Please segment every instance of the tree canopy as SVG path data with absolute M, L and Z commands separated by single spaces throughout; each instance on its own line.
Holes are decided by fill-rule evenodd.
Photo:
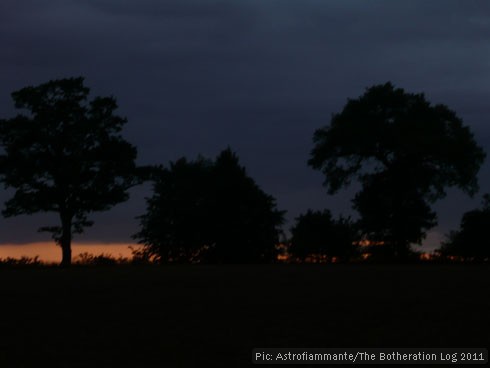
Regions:
M 440 250 L 444 256 L 454 256 L 461 257 L 467 260 L 481 261 L 490 259 L 490 239 L 489 235 L 490 223 L 490 194 L 486 194 L 483 201 L 482 208 L 466 212 L 461 219 L 460 229 L 449 234 L 448 241 L 444 242 Z
M 356 247 L 355 242 L 359 240 L 359 235 L 355 224 L 348 218 L 339 217 L 335 220 L 329 210 L 319 211 L 309 210 L 305 213 L 296 218 L 296 223 L 291 230 L 292 237 L 289 251 L 293 256 L 304 260 L 308 256 L 326 256 L 330 260 L 336 258 L 342 261 L 346 261 L 356 253 Z
M 433 105 L 426 100 L 424 94 L 411 94 L 388 83 L 368 88 L 361 97 L 349 100 L 341 112 L 333 115 L 329 126 L 317 130 L 314 135 L 314 146 L 308 164 L 325 175 L 324 185 L 331 195 L 355 181 L 361 183 L 361 188 L 353 200 L 353 205 L 361 217 L 360 224 L 365 234 L 372 240 L 384 242 L 387 247 L 391 247 L 395 257 L 405 257 L 412 243 L 420 243 L 427 231 L 436 224 L 436 216 L 430 205 L 446 195 L 447 187 L 457 187 L 472 195 L 478 190 L 477 174 L 485 157 L 484 151 L 477 144 L 470 130 L 454 112 L 442 104 Z
M 30 86 L 11 93 L 16 108 L 24 111 L 13 118 L 0 120 L 0 143 L 4 151 L 0 156 L 0 179 L 4 185 L 16 189 L 13 197 L 6 202 L 2 215 L 11 216 L 41 212 L 57 212 L 60 218 L 60 225 L 42 227 L 39 231 L 49 231 L 62 249 L 62 264 L 69 265 L 71 261 L 71 244 L 72 234 L 82 232 L 85 227 L 93 225 L 87 216 L 90 212 L 107 210 L 116 204 L 128 199 L 128 188 L 140 182 L 145 169 L 136 167 L 135 162 L 137 154 L 136 148 L 122 138 L 121 131 L 127 119 L 113 114 L 118 105 L 113 97 L 98 97 L 88 100 L 90 90 L 84 84 L 84 78 L 57 79 L 37 86 Z
M 261 190 L 240 164 L 236 154 L 229 149 L 221 152 L 214 161 L 201 158 L 191 162 L 184 158 L 171 163 L 169 167 L 163 169 L 161 174 L 155 182 L 153 196 L 147 199 L 147 213 L 140 217 L 141 229 L 134 237 L 145 246 L 147 252 L 161 262 L 208 262 L 231 263 L 266 262 L 272 261 L 279 234 L 279 227 L 283 221 L 283 212 L 277 210 L 274 198 Z

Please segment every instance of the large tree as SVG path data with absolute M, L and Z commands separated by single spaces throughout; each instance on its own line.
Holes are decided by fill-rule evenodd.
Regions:
M 194 161 L 182 159 L 170 164 L 155 182 L 153 196 L 147 200 L 147 213 L 141 216 L 141 231 L 134 236 L 145 246 L 146 253 L 162 262 L 187 262 L 191 261 L 227 263 L 272 262 L 279 234 L 279 226 L 283 221 L 283 212 L 277 210 L 274 198 L 262 191 L 239 163 L 238 157 L 229 148 L 220 153 L 215 160 L 198 159 Z
M 314 135 L 314 145 L 309 162 L 314 169 L 321 170 L 325 176 L 324 184 L 331 195 L 355 180 L 361 183 L 361 188 L 353 200 L 353 206 L 360 213 L 363 232 L 372 240 L 383 243 L 392 250 L 392 255 L 403 258 L 409 253 L 411 243 L 420 243 L 428 230 L 436 224 L 436 215 L 431 209 L 431 204 L 445 196 L 447 187 L 458 187 L 472 195 L 478 190 L 477 175 L 486 153 L 477 144 L 470 130 L 454 112 L 444 105 L 431 105 L 422 94 L 407 93 L 402 89 L 396 88 L 390 83 L 370 87 L 361 97 L 349 100 L 341 112 L 333 115 L 329 126 L 317 130 Z
M 117 107 L 116 100 L 111 97 L 98 97 L 88 100 L 90 90 L 84 84 L 84 78 L 57 79 L 37 86 L 30 86 L 12 93 L 16 108 L 25 111 L 12 118 L 0 121 L 0 143 L 3 149 L 0 159 L 0 179 L 4 185 L 16 189 L 13 197 L 6 202 L 2 215 L 11 216 L 41 212 L 56 212 L 60 219 L 60 225 L 43 227 L 39 230 L 51 232 L 54 239 L 62 248 L 62 265 L 71 264 L 71 243 L 73 234 L 82 232 L 85 227 L 92 225 L 87 216 L 90 212 L 107 210 L 116 204 L 128 199 L 128 188 L 140 182 L 144 169 L 135 167 L 136 149 L 121 137 L 121 130 L 127 119 L 113 114 Z

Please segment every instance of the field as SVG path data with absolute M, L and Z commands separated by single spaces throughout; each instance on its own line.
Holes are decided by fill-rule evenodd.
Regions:
M 198 367 L 251 367 L 251 350 L 258 347 L 490 347 L 490 267 L 481 265 L 327 265 L 259 265 L 243 266 L 107 267 L 103 268 L 75 267 L 71 269 L 45 268 L 1 269 L 0 367 Z

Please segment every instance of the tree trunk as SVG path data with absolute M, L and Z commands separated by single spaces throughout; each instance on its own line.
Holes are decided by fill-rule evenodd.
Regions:
M 402 262 L 406 262 L 409 260 L 410 252 L 410 245 L 406 240 L 400 239 L 395 239 L 393 242 L 393 254 L 396 261 Z
M 60 243 L 62 250 L 62 257 L 61 266 L 71 266 L 71 247 L 72 233 L 71 235 L 72 220 L 71 216 L 65 214 L 61 214 L 62 230 L 61 238 Z

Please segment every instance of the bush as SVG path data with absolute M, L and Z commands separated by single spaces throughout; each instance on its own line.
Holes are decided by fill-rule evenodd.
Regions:
M 107 254 L 94 255 L 87 252 L 85 252 L 78 255 L 75 259 L 74 264 L 78 265 L 93 266 L 112 266 L 126 264 L 130 264 L 131 260 L 127 258 L 121 256 L 117 257 Z
M 14 258 L 10 257 L 4 258 L 0 258 L 0 266 L 8 266 L 6 267 L 15 266 L 13 267 L 22 266 L 41 266 L 43 263 L 40 261 L 38 256 L 32 257 L 23 256 L 20 258 Z

